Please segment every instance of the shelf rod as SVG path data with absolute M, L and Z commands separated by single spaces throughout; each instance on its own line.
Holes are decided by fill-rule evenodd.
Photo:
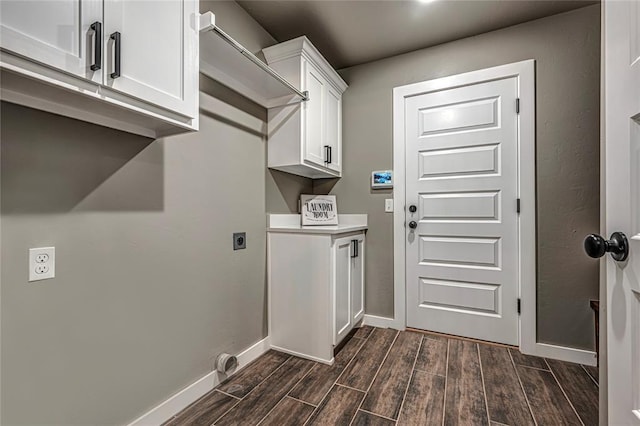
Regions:
M 288 88 L 296 95 L 300 97 L 302 102 L 310 100 L 309 96 L 307 91 L 301 92 L 274 70 L 258 58 L 252 53 L 226 33 L 219 27 L 215 23 L 215 16 L 211 11 L 200 15 L 200 32 L 206 32 L 211 31 L 216 33 L 225 41 L 237 50 L 265 72 L 269 74 Z

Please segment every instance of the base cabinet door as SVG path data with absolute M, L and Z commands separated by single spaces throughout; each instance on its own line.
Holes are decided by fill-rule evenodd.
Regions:
M 334 243 L 334 280 L 333 284 L 334 304 L 334 344 L 339 343 L 364 316 L 364 263 L 365 235 L 363 233 L 337 239 Z
M 351 300 L 351 321 L 353 325 L 357 324 L 364 316 L 364 271 L 365 241 L 365 235 L 363 234 L 355 238 L 353 244 L 357 251 L 351 256 L 350 278 Z
M 348 334 L 352 327 L 351 302 L 351 277 L 353 244 L 351 238 L 342 238 L 335 241 L 334 252 L 334 311 L 334 345 L 340 341 Z
M 99 83 L 103 80 L 101 69 L 92 70 L 91 66 L 96 64 L 95 44 L 98 40 L 99 34 L 90 27 L 95 23 L 102 27 L 102 0 L 1 0 L 0 5 L 0 37 L 2 48 L 18 55 L 48 66 Z

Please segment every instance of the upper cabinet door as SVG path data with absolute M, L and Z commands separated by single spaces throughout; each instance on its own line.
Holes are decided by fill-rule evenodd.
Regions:
M 342 113 L 341 108 L 342 102 L 340 93 L 327 84 L 327 88 L 325 102 L 325 145 L 330 146 L 330 160 L 327 164 L 327 167 L 340 173 L 342 169 L 341 163 L 342 147 L 341 140 L 342 136 L 341 121 Z
M 94 48 L 99 34 L 90 27 L 95 22 L 102 23 L 102 1 L 98 0 L 1 0 L 0 5 L 0 45 L 4 49 L 37 62 L 80 77 L 100 83 L 102 75 L 100 70 L 92 70 L 90 66 L 95 64 L 95 53 Z
M 319 166 L 326 167 L 327 151 L 324 141 L 325 129 L 323 125 L 325 110 L 325 101 L 326 83 L 320 72 L 315 69 L 310 63 L 305 61 L 303 64 L 304 72 L 304 81 L 303 86 L 309 93 L 310 100 L 302 103 L 303 113 L 303 130 L 304 134 L 303 139 L 304 149 L 303 147 L 304 160 L 315 164 Z
M 161 1 L 141 0 L 132 1 L 124 0 L 104 0 L 106 68 L 104 76 L 106 85 L 165 109 L 190 117 L 195 117 L 197 113 L 198 61 L 197 1 L 193 0 L 165 0 Z

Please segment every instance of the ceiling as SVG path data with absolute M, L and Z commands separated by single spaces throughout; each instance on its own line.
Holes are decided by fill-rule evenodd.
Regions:
M 426 3 L 415 0 L 347 0 L 237 0 L 240 5 L 280 43 L 305 34 L 336 69 L 344 68 L 479 34 L 598 3 L 598 1 L 568 0 L 440 0 Z

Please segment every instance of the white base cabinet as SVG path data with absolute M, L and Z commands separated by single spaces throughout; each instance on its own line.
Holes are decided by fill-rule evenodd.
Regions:
M 364 317 L 364 287 L 365 225 L 342 225 L 341 229 L 327 230 L 323 233 L 316 229 L 283 227 L 279 229 L 273 226 L 269 226 L 268 241 L 269 335 L 272 348 L 327 364 L 332 364 L 334 349 Z

